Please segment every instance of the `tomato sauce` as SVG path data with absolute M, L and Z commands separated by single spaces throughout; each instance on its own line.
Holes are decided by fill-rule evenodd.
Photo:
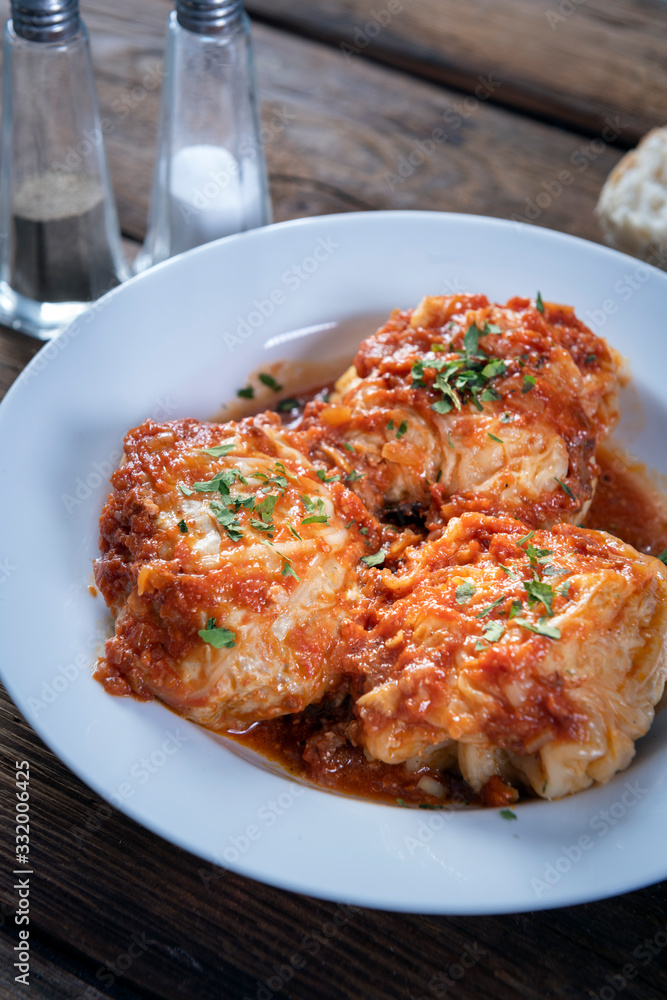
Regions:
M 310 707 L 303 712 L 256 724 L 243 733 L 226 734 L 232 739 L 277 764 L 296 777 L 337 793 L 388 803 L 425 808 L 478 806 L 482 804 L 497 807 L 511 804 L 515 797 L 500 779 L 489 783 L 482 796 L 477 796 L 463 780 L 432 766 L 424 765 L 413 770 L 403 764 L 393 765 L 367 759 L 361 747 L 354 746 L 347 737 L 353 715 L 352 699 L 348 697 L 340 704 L 339 700 Z M 654 480 L 642 464 L 616 449 L 599 448 L 598 459 L 601 469 L 594 501 L 586 518 L 585 527 L 608 531 L 639 550 L 657 556 L 667 549 L 667 504 Z

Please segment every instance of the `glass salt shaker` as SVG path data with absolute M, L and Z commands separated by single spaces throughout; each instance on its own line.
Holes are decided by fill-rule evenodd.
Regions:
M 0 322 L 44 340 L 51 338 L 98 297 L 128 277 L 108 173 L 87 33 L 79 14 L 78 0 L 11 0 L 11 15 L 4 33 L 2 128 L 0 143 Z
M 244 11 L 242 0 L 178 0 L 168 22 L 167 47 L 157 153 L 148 230 L 143 249 L 137 259 L 136 270 L 141 270 L 172 256 L 209 241 L 271 223 L 271 207 L 258 110 L 249 19 Z

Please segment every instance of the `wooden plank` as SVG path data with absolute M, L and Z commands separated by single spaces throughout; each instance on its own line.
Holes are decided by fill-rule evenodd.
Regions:
M 262 25 L 254 27 L 272 193 L 277 220 L 341 211 L 390 208 L 427 209 L 527 218 L 545 226 L 593 239 L 600 239 L 592 211 L 604 179 L 619 157 L 619 152 L 598 140 L 597 145 L 575 133 L 543 124 L 493 105 L 491 101 L 464 96 L 359 58 L 348 63 L 339 52 Z M 145 0 L 141 5 L 141 41 L 136 39 L 136 4 L 131 0 L 117 0 L 112 9 L 102 0 L 86 0 L 83 6 L 91 32 L 102 112 L 109 122 L 107 145 L 123 231 L 134 239 L 143 239 L 153 167 L 165 16 L 170 4 L 161 0 Z M 568 182 L 564 187 L 557 178 L 566 171 Z
M 601 133 L 610 118 L 620 118 L 622 129 L 616 140 L 621 146 L 631 147 L 648 129 L 667 122 L 667 14 L 663 0 L 477 0 L 323 0 L 248 0 L 247 7 L 254 16 L 337 46 L 348 61 L 364 55 L 406 69 L 419 76 L 472 92 L 489 73 L 501 82 L 492 101 L 595 134 Z
M 667 968 L 659 958 L 639 960 L 632 952 L 665 930 L 667 883 L 611 900 L 585 906 L 520 915 L 474 918 L 401 915 L 318 901 L 254 883 L 202 861 L 154 836 L 103 802 L 54 757 L 21 718 L 0 687 L 0 830 L 0 885 L 4 919 L 10 918 L 15 906 L 12 884 L 12 817 L 14 760 L 28 759 L 31 772 L 31 933 L 37 945 L 36 974 L 53 977 L 52 989 L 42 994 L 48 1000 L 60 1000 L 68 984 L 87 985 L 69 999 L 99 1000 L 99 995 L 131 1000 L 136 996 L 167 1000 L 183 997 L 269 1000 L 281 990 L 294 1000 L 391 1000 L 439 996 L 452 968 L 459 1000 L 564 1000 L 597 994 L 630 961 L 637 969 L 622 993 L 627 1000 L 641 1000 L 667 992 Z M 460 981 L 458 970 L 463 954 L 471 964 Z

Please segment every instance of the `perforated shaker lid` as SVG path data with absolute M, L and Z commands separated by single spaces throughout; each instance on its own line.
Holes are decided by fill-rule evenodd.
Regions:
M 17 35 L 34 42 L 62 42 L 75 35 L 80 26 L 79 5 L 78 0 L 11 0 L 11 12 L 14 29 Z

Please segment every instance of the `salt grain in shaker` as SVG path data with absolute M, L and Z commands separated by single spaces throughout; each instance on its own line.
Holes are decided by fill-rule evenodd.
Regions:
M 157 156 L 147 237 L 136 265 L 138 271 L 169 257 L 214 239 L 265 225 L 271 221 L 271 210 L 257 104 L 250 27 L 241 0 L 179 0 L 168 22 L 167 49 Z
M 12 0 L 12 18 L 7 24 L 4 37 L 3 108 L 0 166 L 0 322 L 48 340 L 99 296 L 128 277 L 109 179 L 86 29 L 79 15 L 78 0 Z

